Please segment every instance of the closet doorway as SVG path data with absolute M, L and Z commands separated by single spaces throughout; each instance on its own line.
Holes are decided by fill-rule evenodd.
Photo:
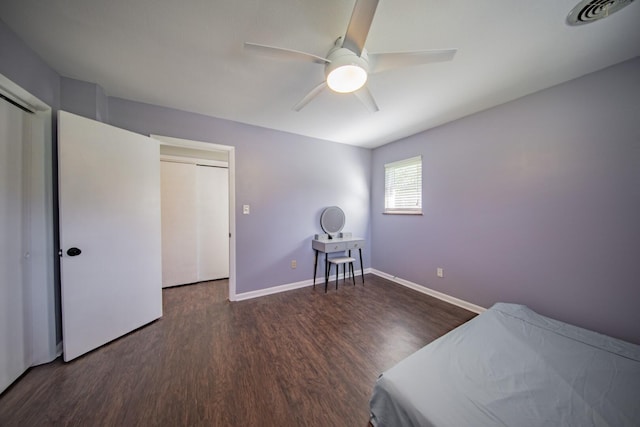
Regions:
M 57 352 L 55 309 L 52 179 L 51 108 L 4 76 L 0 74 L 0 240 L 2 244 L 0 248 L 0 394 L 29 367 L 54 360 Z
M 235 271 L 232 267 L 235 263 L 235 245 L 233 209 L 233 147 L 161 136 L 151 135 L 161 142 L 160 151 L 161 167 L 162 241 L 162 287 L 167 287 L 184 285 L 205 281 L 229 278 L 229 300 L 235 300 Z

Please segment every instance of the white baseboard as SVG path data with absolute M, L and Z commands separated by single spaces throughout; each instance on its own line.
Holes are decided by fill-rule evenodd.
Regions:
M 427 295 L 437 298 L 441 300 L 465 309 L 479 314 L 487 310 L 485 308 L 465 301 L 443 293 L 429 288 L 389 274 L 375 269 L 370 269 L 372 274 L 376 275 Z
M 239 301 L 246 300 L 269 295 L 301 288 L 306 287 L 313 286 L 313 279 L 309 279 L 303 281 L 280 285 L 259 290 L 242 293 L 235 295 L 235 301 Z M 318 277 L 316 280 L 316 286 L 323 286 L 324 284 L 323 277 Z M 355 274 L 356 278 L 360 276 L 362 271 L 356 269 Z M 364 275 L 372 272 L 370 268 L 365 268 Z M 335 281 L 335 274 L 329 277 L 329 282 Z
M 255 298 L 292 290 L 313 285 L 312 279 L 303 281 L 287 284 L 280 285 L 259 290 L 236 294 L 235 297 L 235 301 L 241 301 Z
M 471 303 L 443 293 L 418 284 L 389 274 L 372 268 L 366 268 L 363 274 L 373 274 L 422 293 L 428 295 L 478 314 L 483 312 L 487 309 Z M 259 290 L 242 293 L 235 295 L 235 301 L 242 301 L 288 291 L 311 286 L 313 285 L 313 280 L 309 279 L 303 281 L 280 285 Z M 323 286 L 323 282 L 322 277 L 316 279 L 316 286 Z M 335 274 L 329 277 L 329 282 L 335 281 Z M 361 275 L 360 269 L 355 272 L 356 277 Z

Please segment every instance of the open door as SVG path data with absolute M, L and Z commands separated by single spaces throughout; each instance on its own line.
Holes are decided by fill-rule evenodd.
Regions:
M 161 265 L 160 177 L 159 142 L 150 138 L 65 112 L 60 111 L 58 115 L 59 209 L 61 264 L 62 319 L 64 360 L 69 361 L 162 316 Z

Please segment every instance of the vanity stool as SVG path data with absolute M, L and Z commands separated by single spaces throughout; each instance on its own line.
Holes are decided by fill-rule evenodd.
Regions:
M 349 266 L 349 273 L 355 287 L 355 274 L 353 264 L 356 260 L 355 258 L 347 256 L 338 256 L 340 257 L 329 258 L 328 260 L 326 276 L 325 281 L 325 293 L 327 292 L 328 284 L 328 278 L 330 275 L 331 269 L 331 265 L 334 264 L 336 265 L 336 290 L 338 289 L 339 271 L 339 267 L 342 263 L 343 267 L 343 281 L 346 281 L 346 273 L 347 263 Z

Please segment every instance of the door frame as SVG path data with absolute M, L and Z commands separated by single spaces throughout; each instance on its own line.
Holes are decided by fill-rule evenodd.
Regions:
M 236 196 L 235 189 L 235 147 L 231 146 L 214 143 L 151 134 L 150 137 L 160 141 L 161 145 L 173 146 L 188 149 L 211 151 L 226 152 L 228 157 L 229 191 L 229 231 L 230 235 L 229 242 L 229 301 L 236 301 L 236 228 L 235 205 Z

